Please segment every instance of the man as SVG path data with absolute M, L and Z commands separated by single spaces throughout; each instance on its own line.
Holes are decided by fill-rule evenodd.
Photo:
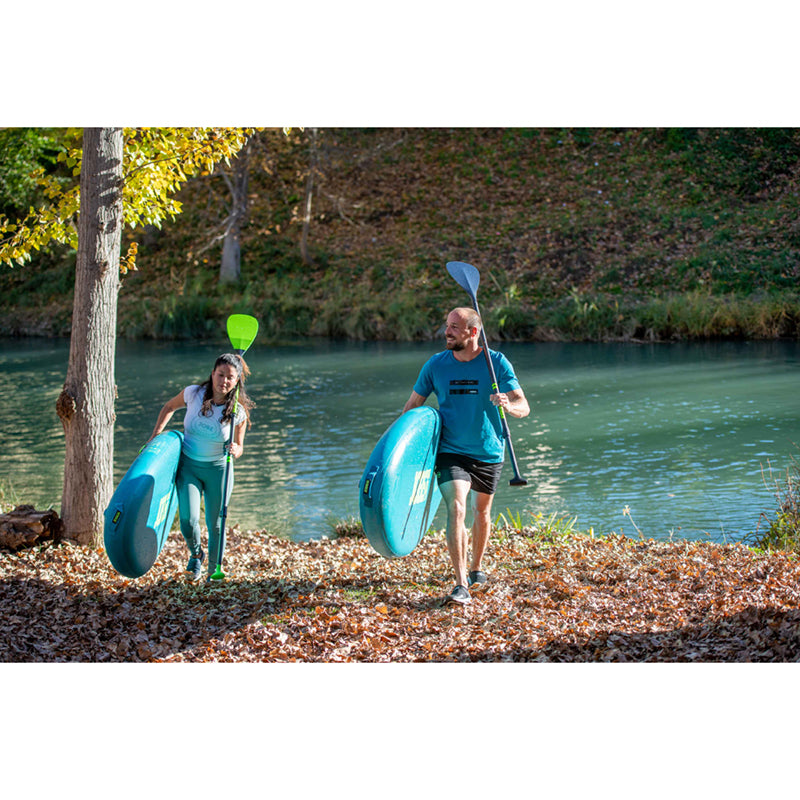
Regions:
M 421 406 L 432 391 L 436 395 L 442 420 L 442 431 L 436 463 L 437 479 L 447 511 L 447 542 L 449 555 L 455 571 L 456 586 L 444 602 L 470 603 L 470 589 L 482 589 L 488 580 L 481 566 L 491 527 L 491 506 L 501 473 L 505 447 L 498 408 L 502 408 L 507 415 L 522 418 L 529 414 L 530 408 L 508 359 L 500 353 L 489 350 L 497 378 L 498 392 L 492 393 L 491 378 L 479 340 L 482 322 L 476 311 L 470 308 L 456 308 L 448 314 L 445 334 L 446 350 L 435 355 L 425 363 L 402 412 Z M 474 519 L 470 568 L 467 573 L 468 542 L 465 521 L 469 491 L 474 490 Z

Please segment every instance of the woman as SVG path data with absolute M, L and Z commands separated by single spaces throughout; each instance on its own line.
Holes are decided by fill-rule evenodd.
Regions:
M 161 433 L 175 412 L 184 406 L 187 410 L 184 419 L 184 439 L 176 480 L 178 490 L 180 529 L 191 553 L 186 569 L 187 577 L 193 581 L 200 579 L 205 554 L 201 546 L 200 525 L 200 510 L 201 496 L 205 498 L 205 517 L 208 530 L 208 578 L 215 571 L 219 545 L 227 450 L 234 400 L 237 404 L 233 439 L 230 446 L 231 457 L 237 458 L 242 454 L 244 437 L 249 420 L 249 412 L 253 404 L 245 392 L 244 381 L 250 370 L 240 356 L 228 353 L 218 357 L 208 379 L 201 384 L 188 386 L 164 405 L 159 414 L 151 439 Z M 230 497 L 233 485 L 233 467 L 231 463 L 226 502 Z

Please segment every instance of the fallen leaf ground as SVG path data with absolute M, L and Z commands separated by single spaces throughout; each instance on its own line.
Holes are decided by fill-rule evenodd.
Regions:
M 155 566 L 140 580 L 125 580 L 114 571 L 103 552 L 68 544 L 0 554 L 0 662 L 519 662 L 779 662 L 800 660 L 800 562 L 785 553 L 760 553 L 741 545 L 643 541 L 616 535 L 600 538 L 576 535 L 553 538 L 534 537 L 529 531 L 499 532 L 491 539 L 486 559 L 491 584 L 466 607 L 441 606 L 441 600 L 453 584 L 442 533 L 427 536 L 410 557 L 388 561 L 374 552 L 363 536 L 299 543 L 261 533 L 232 531 L 224 569 L 229 578 L 223 585 L 188 584 L 182 576 L 187 552 L 174 532 Z

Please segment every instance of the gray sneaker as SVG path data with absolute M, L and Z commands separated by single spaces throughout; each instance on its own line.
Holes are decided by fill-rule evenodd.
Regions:
M 198 557 L 190 557 L 185 571 L 188 579 L 191 581 L 196 581 L 200 578 L 202 570 L 202 565 L 205 555 L 201 547 Z
M 468 580 L 469 588 L 472 589 L 479 590 L 485 588 L 488 581 L 487 575 L 482 571 L 471 571 L 468 576 Z
M 457 585 L 445 599 L 444 604 L 455 603 L 463 605 L 469 604 L 471 600 L 468 589 L 461 585 Z

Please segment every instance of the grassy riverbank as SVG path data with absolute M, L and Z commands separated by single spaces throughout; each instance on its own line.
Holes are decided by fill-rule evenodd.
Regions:
M 410 557 L 388 561 L 375 553 L 362 536 L 298 543 L 256 532 L 233 532 L 226 558 L 227 583 L 217 586 L 187 584 L 182 577 L 186 550 L 176 534 L 171 536 L 156 565 L 142 578 L 132 582 L 117 575 L 102 552 L 65 544 L 0 555 L 0 613 L 5 621 L 0 636 L 0 662 L 502 662 L 506 661 L 681 662 L 782 662 L 800 660 L 800 562 L 783 552 L 761 553 L 743 546 L 705 543 L 639 541 L 616 535 L 598 538 L 575 534 L 537 536 L 524 529 L 497 531 L 491 538 L 486 561 L 492 582 L 466 607 L 442 607 L 441 600 L 453 582 L 442 534 L 427 536 Z
M 447 260 L 467 260 L 482 270 L 481 301 L 491 336 L 522 340 L 665 340 L 707 338 L 800 337 L 800 131 L 779 129 L 686 129 L 333 129 L 320 132 L 309 238 L 310 265 L 300 258 L 304 193 L 310 158 L 308 137 L 298 133 L 288 140 L 270 131 L 262 135 L 251 162 L 249 217 L 242 233 L 242 281 L 234 287 L 216 284 L 221 244 L 212 242 L 226 215 L 227 190 L 221 177 L 193 180 L 182 193 L 184 213 L 162 230 L 126 236 L 140 243 L 139 271 L 125 276 L 119 304 L 119 333 L 123 337 L 171 339 L 216 336 L 231 311 L 251 312 L 262 321 L 263 340 L 301 336 L 410 340 L 434 336 L 445 309 L 465 299 L 444 271 Z M 29 266 L 0 269 L 0 334 L 66 335 L 69 331 L 74 253 L 44 254 Z

